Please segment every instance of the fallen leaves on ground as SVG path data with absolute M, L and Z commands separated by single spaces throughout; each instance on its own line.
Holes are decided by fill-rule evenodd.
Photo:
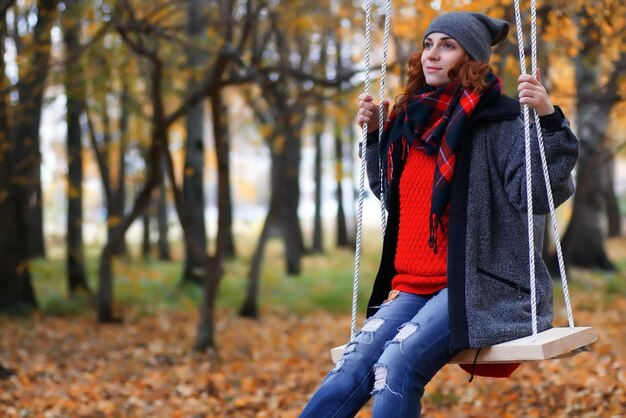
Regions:
M 151 317 L 127 318 L 123 325 L 101 325 L 87 317 L 67 318 L 36 316 L 27 320 L 0 318 L 0 364 L 15 373 L 6 373 L 0 380 L 0 417 L 295 417 L 331 366 L 329 349 L 346 341 L 350 316 L 319 313 L 301 316 L 280 312 L 267 313 L 258 321 L 243 319 L 222 310 L 217 325 L 219 357 L 193 352 L 197 316 L 193 313 L 161 314 Z M 619 417 L 626 412 L 626 299 L 616 298 L 608 306 L 576 313 L 578 324 L 596 326 L 600 339 L 590 352 L 567 359 L 524 364 L 510 379 L 476 378 L 468 384 L 468 375 L 456 366 L 446 366 L 430 383 L 424 398 L 424 417 Z M 359 417 L 370 417 L 370 405 L 364 408 Z

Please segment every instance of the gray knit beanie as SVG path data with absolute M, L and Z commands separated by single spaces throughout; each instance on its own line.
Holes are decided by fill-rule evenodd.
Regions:
M 443 33 L 453 38 L 464 48 L 471 58 L 488 63 L 491 52 L 491 47 L 504 40 L 508 34 L 509 30 L 509 23 L 503 20 L 495 19 L 481 13 L 467 12 L 450 12 L 441 15 L 434 19 L 427 28 L 424 38 L 431 34 L 436 32 Z

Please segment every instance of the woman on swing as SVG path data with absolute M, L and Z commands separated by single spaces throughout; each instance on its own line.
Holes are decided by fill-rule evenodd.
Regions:
M 526 74 L 518 77 L 519 102 L 502 94 L 501 82 L 488 65 L 492 47 L 507 38 L 509 23 L 477 13 L 457 12 L 441 15 L 432 21 L 425 32 L 422 49 L 409 60 L 407 87 L 386 119 L 389 103 L 384 100 L 385 120 L 380 146 L 378 142 L 378 107 L 370 96 L 361 95 L 357 124 L 369 126 L 366 154 L 369 185 L 376 196 L 384 199 L 389 214 L 380 266 L 368 307 L 368 320 L 347 346 L 342 359 L 335 365 L 302 412 L 301 417 L 353 417 L 373 395 L 373 417 L 419 417 L 425 384 L 462 349 L 484 347 L 530 335 L 531 318 L 526 218 L 525 139 L 519 103 L 530 105 L 539 115 L 555 206 L 561 204 L 574 193 L 571 172 L 578 158 L 578 142 L 561 110 L 553 105 L 540 80 Z M 537 141 L 533 138 L 532 154 L 536 274 L 538 332 L 552 327 L 552 281 L 541 256 L 544 216 L 549 210 Z M 504 377 L 510 375 L 517 365 L 483 367 L 474 364 L 472 374 Z

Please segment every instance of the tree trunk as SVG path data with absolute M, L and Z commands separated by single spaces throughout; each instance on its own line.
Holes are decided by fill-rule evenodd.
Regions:
M 162 171 L 163 153 L 168 151 L 167 130 L 163 123 L 164 117 L 161 93 L 161 84 L 163 78 L 162 69 L 158 62 L 154 62 L 150 73 L 150 90 L 153 108 L 151 132 L 151 142 L 146 166 L 148 172 L 145 185 L 137 197 L 129 214 L 123 217 L 103 249 L 100 261 L 99 273 L 98 312 L 98 321 L 103 322 L 120 322 L 120 318 L 115 316 L 113 310 L 113 286 L 112 263 L 115 254 L 115 250 L 120 248 L 127 230 L 139 215 L 145 211 L 150 202 L 154 190 L 162 181 Z M 168 171 L 170 165 L 168 161 Z
M 39 132 L 45 85 L 44 81 L 48 73 L 48 64 L 50 49 L 50 32 L 51 26 L 56 16 L 56 7 L 59 0 L 39 0 L 37 4 L 38 14 L 38 21 L 42 19 L 42 24 L 37 24 L 34 33 L 35 43 L 32 50 L 38 50 L 41 42 L 45 43 L 41 52 L 36 54 L 36 58 L 30 63 L 29 71 L 37 74 L 30 86 L 28 80 L 18 86 L 21 104 L 26 104 L 25 109 L 29 107 L 26 101 L 33 100 L 31 110 L 24 112 L 18 129 L 22 132 L 18 134 L 19 141 L 24 143 L 24 149 L 34 164 L 32 176 L 27 180 L 33 182 L 30 187 L 34 187 L 34 193 L 28 201 L 28 219 L 27 243 L 29 257 L 45 257 L 45 248 L 43 226 L 43 197 L 40 168 L 41 164 L 40 138 Z M 23 145 L 18 145 L 19 149 Z
M 300 161 L 300 141 L 296 136 L 288 133 L 283 136 L 277 132 L 268 142 L 272 158 L 271 173 L 271 189 L 270 206 L 254 254 L 248 276 L 248 287 L 246 299 L 238 313 L 244 317 L 258 318 L 258 296 L 259 284 L 265 246 L 268 240 L 273 236 L 280 234 L 285 244 L 285 257 L 288 274 L 296 274 L 300 272 L 300 260 L 302 256 L 302 233 L 297 213 L 300 191 L 298 180 Z M 293 122 L 292 116 L 287 111 L 283 117 Z
M 344 175 L 343 158 L 343 151 L 342 130 L 340 124 L 336 122 L 335 131 L 335 160 L 337 188 L 336 198 L 337 200 L 337 246 L 341 248 L 349 246 L 346 218 L 343 201 L 343 179 Z
M 113 285 L 112 262 L 115 255 L 115 249 L 120 247 L 126 232 L 130 226 L 139 215 L 144 212 L 150 201 L 150 197 L 153 191 L 159 183 L 160 179 L 160 172 L 159 168 L 160 156 L 160 150 L 154 143 L 151 147 L 151 155 L 148 178 L 142 190 L 133 205 L 131 212 L 121 221 L 119 226 L 104 247 L 101 254 L 99 270 L 99 288 L 97 300 L 97 312 L 99 322 L 121 322 L 120 318 L 115 316 L 113 310 Z
M 119 128 L 119 142 L 120 140 L 118 166 L 117 164 L 119 182 L 118 183 L 116 193 L 117 194 L 116 201 L 117 206 L 115 210 L 116 215 L 123 217 L 126 209 L 127 175 L 127 168 L 125 162 L 125 157 L 128 149 L 129 131 L 129 121 L 131 109 L 128 82 L 122 77 L 122 84 L 119 104 L 121 110 Z M 119 255 L 130 255 L 125 237 L 121 243 Z
M 299 187 L 298 176 L 300 153 L 300 141 L 294 134 L 281 142 L 282 135 L 278 135 L 268 142 L 273 145 L 280 142 L 281 146 L 270 146 L 272 159 L 271 172 L 271 192 L 270 205 L 259 240 L 254 253 L 248 278 L 247 296 L 239 312 L 241 316 L 258 318 L 258 293 L 264 250 L 267 241 L 273 236 L 280 233 L 285 245 L 285 256 L 288 274 L 296 274 L 300 272 L 300 262 L 302 255 L 302 235 L 297 214 L 297 210 L 299 199 Z M 288 113 L 285 118 L 291 119 Z
M 82 202 L 83 163 L 82 158 L 82 132 L 80 122 L 80 117 L 83 111 L 82 105 L 85 101 L 85 88 L 81 65 L 77 62 L 67 65 L 65 77 L 65 88 L 67 100 L 67 149 L 68 171 L 68 202 L 67 225 L 67 257 L 68 291 L 71 296 L 77 291 L 90 292 L 87 282 L 83 247 L 82 222 L 83 217 Z M 80 16 L 80 9 L 76 1 L 66 3 L 64 38 L 68 55 L 80 47 L 78 24 Z
M 204 120 L 204 102 L 200 101 L 189 109 L 186 118 L 186 129 L 187 133 L 185 155 L 185 166 L 183 180 L 183 195 L 185 215 L 191 227 L 190 234 L 192 240 L 204 252 L 207 246 L 206 229 L 204 215 L 205 208 L 204 185 L 204 144 L 203 140 Z M 205 13 L 202 2 L 198 0 L 187 0 L 187 32 L 190 37 L 200 38 L 205 25 Z M 200 284 L 205 276 L 201 259 L 185 244 L 185 263 L 181 282 L 189 282 Z M 207 58 L 196 52 L 190 52 L 187 57 L 188 65 L 192 70 L 204 62 Z M 188 90 L 194 89 L 195 82 L 189 82 Z
M 68 175 L 68 202 L 67 225 L 67 260 L 68 288 L 70 295 L 79 290 L 89 291 L 86 278 L 82 230 L 82 181 L 83 177 L 82 160 L 82 152 L 80 118 L 82 100 L 70 98 L 68 94 L 67 107 L 67 121 L 68 137 L 67 141 Z
M 112 241 L 117 232 L 121 227 L 120 223 L 124 216 L 123 208 L 121 204 L 121 197 L 119 189 L 111 188 L 111 201 L 109 202 L 107 214 L 108 220 L 108 241 Z M 115 255 L 126 255 L 126 250 L 125 239 L 122 239 L 112 250 Z
M 305 109 L 300 106 L 291 104 L 285 95 L 288 87 L 281 83 L 267 83 L 262 84 L 264 98 L 271 109 L 266 114 L 253 101 L 251 104 L 262 123 L 272 122 L 274 129 L 272 137 L 267 141 L 271 155 L 271 195 L 269 208 L 264 227 L 256 248 L 249 276 L 247 298 L 239 312 L 242 316 L 258 317 L 258 291 L 264 246 L 268 239 L 276 233 L 280 233 L 284 243 L 287 274 L 299 274 L 301 269 L 301 260 L 304 248 L 302 233 L 298 216 L 298 209 L 300 194 L 299 177 L 301 153 L 301 145 L 300 136 L 304 120 Z
M 108 177 L 106 180 L 108 184 L 109 194 L 107 201 L 107 211 L 108 241 L 111 241 L 116 234 L 121 225 L 121 221 L 124 217 L 125 203 L 125 164 L 124 160 L 125 152 L 125 132 L 120 132 L 120 141 L 119 150 L 117 154 L 113 152 L 111 126 L 108 107 L 105 102 L 102 107 L 103 111 L 103 119 L 104 131 L 103 136 L 107 154 L 106 160 Z M 115 256 L 127 254 L 127 248 L 125 238 L 112 249 Z M 117 157 L 118 161 L 117 168 L 118 170 L 115 183 L 111 175 L 111 162 L 113 157 Z M 123 116 L 127 110 L 124 97 L 126 92 L 122 91 L 120 102 Z
M 89 292 L 85 270 L 85 259 L 83 251 L 83 166 L 80 121 L 83 100 L 72 92 L 73 88 L 66 80 L 67 102 L 67 144 L 68 178 L 67 243 L 67 264 L 68 290 L 71 295 L 80 290 Z
M 261 270 L 265 245 L 272 236 L 280 234 L 284 240 L 285 248 L 285 257 L 287 265 L 287 273 L 292 274 L 299 272 L 301 253 L 301 237 L 301 232 L 297 216 L 297 200 L 288 195 L 295 191 L 299 197 L 299 185 L 297 181 L 297 168 L 299 164 L 299 142 L 292 138 L 283 141 L 281 147 L 271 146 L 272 163 L 271 180 L 271 192 L 270 205 L 259 240 L 252 259 L 246 299 L 240 310 L 240 315 L 247 317 L 258 318 L 258 294 Z M 271 144 L 280 143 L 281 135 L 268 142 Z M 298 158 L 292 159 L 297 154 Z M 294 206 L 296 211 L 294 216 Z
M 149 210 L 146 210 L 142 215 L 142 224 L 143 228 L 142 241 L 142 256 L 145 260 L 150 258 L 151 247 L 150 218 Z
M 230 172 L 228 138 L 224 136 L 225 130 L 227 123 L 225 112 L 225 108 L 222 99 L 221 90 L 217 89 L 211 97 L 211 106 L 212 112 L 216 155 L 218 175 L 218 221 L 216 253 L 221 257 L 227 257 L 230 249 L 234 251 L 232 229 L 232 203 L 230 189 Z
M 41 183 L 40 167 L 38 165 L 35 176 L 37 183 L 35 187 L 35 194 L 31 204 L 29 207 L 29 215 L 30 219 L 29 224 L 29 235 L 27 239 L 29 250 L 29 257 L 45 257 L 45 242 L 43 230 L 43 195 Z M 37 153 L 37 159 L 41 164 L 41 154 L 38 148 Z
M 217 249 L 215 255 L 211 257 L 206 253 L 206 249 L 199 246 L 194 242 L 191 232 L 193 228 L 186 216 L 183 195 L 175 182 L 174 168 L 172 157 L 167 146 L 168 141 L 166 125 L 156 123 L 162 133 L 160 140 L 162 141 L 166 156 L 167 172 L 172 188 L 176 210 L 182 227 L 185 243 L 193 252 L 195 257 L 199 259 L 204 273 L 203 282 L 203 298 L 200 310 L 200 318 L 196 343 L 194 347 L 197 351 L 216 350 L 215 333 L 215 302 L 220 281 L 223 275 L 223 268 L 224 254 L 222 250 L 225 246 L 223 240 L 218 232 Z M 160 114 L 164 113 L 162 101 L 155 101 L 155 108 L 160 110 Z M 221 78 L 221 73 L 225 68 L 216 63 L 217 71 Z M 217 80 L 213 91 L 221 88 Z M 155 121 L 162 120 L 157 113 Z M 218 226 L 221 221 L 218 217 Z
M 270 231 L 274 222 L 272 214 L 268 213 L 253 256 L 251 262 L 251 267 L 248 276 L 248 284 L 246 298 L 239 312 L 240 316 L 258 319 L 259 316 L 258 303 L 258 295 L 260 279 L 260 274 L 265 246 L 270 236 Z
M 574 197 L 572 216 L 562 242 L 565 261 L 566 265 L 570 265 L 588 268 L 600 268 L 606 270 L 615 270 L 614 266 L 607 256 L 604 245 L 603 216 L 605 210 L 602 189 L 598 185 L 602 183 L 602 171 L 599 165 L 604 153 L 601 144 L 598 139 L 603 129 L 602 124 L 607 122 L 605 114 L 599 105 L 590 103 L 579 104 L 578 116 L 579 126 L 579 138 L 581 142 L 581 152 L 578 164 L 578 168 L 576 193 Z
M 158 240 L 159 260 L 170 261 L 171 257 L 170 247 L 168 237 L 168 230 L 169 230 L 167 210 L 167 190 L 165 178 L 163 178 L 160 185 L 157 206 L 158 234 L 159 232 Z M 162 165 L 163 169 L 166 167 L 165 160 Z
M 33 30 L 33 57 L 29 68 L 32 72 L 30 83 L 24 83 L 20 91 L 20 102 L 15 120 L 17 125 L 15 137 L 8 137 L 8 130 L 0 131 L 0 138 L 4 143 L 0 150 L 4 155 L 0 160 L 0 311 L 8 311 L 25 308 L 29 310 L 37 307 L 28 264 L 28 245 L 27 238 L 30 234 L 29 204 L 34 200 L 39 170 L 39 130 L 43 98 L 44 82 L 47 76 L 50 51 L 50 31 L 56 15 L 57 0 L 41 1 L 37 3 L 38 18 Z M 2 93 L 1 113 L 2 125 L 8 127 L 8 111 L 10 103 L 7 93 Z M 2 34 L 6 33 L 6 18 L 2 16 L 0 26 Z M 4 68 L 0 73 L 1 84 L 6 88 Z M 4 66 L 4 53 L 0 59 Z
M 22 123 L 18 125 L 18 138 L 23 138 L 24 145 L 17 144 L 18 153 L 23 146 L 29 156 L 35 164 L 33 176 L 27 180 L 32 183 L 28 186 L 34 189 L 33 195 L 29 200 L 27 209 L 28 211 L 28 235 L 26 239 L 28 250 L 28 257 L 45 257 L 45 250 L 43 228 L 43 213 L 41 179 L 41 175 L 40 171 L 41 161 L 40 141 L 39 130 L 45 85 L 44 80 L 36 80 L 29 86 L 28 82 L 18 84 L 19 98 L 25 98 L 31 95 L 30 91 L 34 86 L 35 90 L 41 89 L 41 102 L 33 115 L 28 112 L 24 112 L 22 116 Z M 32 68 L 23 65 L 24 70 L 20 76 L 22 80 L 27 78 L 25 73 L 28 71 L 35 72 L 35 62 Z M 20 104 L 24 104 L 25 100 L 20 100 Z M 44 35 L 49 37 L 49 33 Z M 28 102 L 25 107 L 29 107 Z
M 280 232 L 285 243 L 285 255 L 287 262 L 287 269 L 289 273 L 288 247 L 294 240 L 288 241 L 287 224 L 290 210 L 286 204 L 287 186 L 288 158 L 285 142 L 285 147 L 270 146 L 272 159 L 271 170 L 271 193 L 269 209 L 252 259 L 248 279 L 246 298 L 239 312 L 240 316 L 258 318 L 258 293 L 265 246 L 270 238 Z M 280 141 L 280 137 L 276 136 L 267 142 L 272 145 Z
M 602 230 L 601 217 L 599 213 L 603 212 L 601 190 L 592 192 L 588 191 L 581 192 L 581 183 L 587 182 L 580 179 L 578 190 L 574 198 L 572 217 L 563 239 L 563 246 L 565 265 L 589 268 L 599 268 L 605 270 L 615 270 L 613 263 L 609 260 L 604 247 L 604 235 Z M 594 152 L 587 152 L 591 155 L 583 159 L 581 154 L 581 160 L 593 158 Z M 579 162 L 581 166 L 590 162 Z M 598 180 L 596 175 L 594 180 Z
M 603 166 L 604 171 L 605 185 L 603 189 L 603 194 L 606 207 L 607 219 L 607 233 L 608 237 L 619 237 L 622 233 L 622 219 L 618 200 L 615 191 L 615 169 L 614 156 L 610 153 L 608 160 Z
M 324 109 L 323 105 L 319 105 L 314 124 L 315 124 L 315 133 L 314 140 L 315 154 L 314 171 L 315 193 L 315 208 L 313 234 L 313 240 L 311 252 L 315 254 L 323 254 L 324 250 L 323 245 L 322 205 L 322 138 L 324 119 Z
M 8 155 L 11 148 L 3 146 L 8 143 L 7 132 L 3 130 L 0 135 L 0 184 L 0 312 L 27 312 L 37 307 L 28 264 L 28 250 L 26 244 L 26 221 L 23 216 L 24 212 L 20 208 L 18 197 L 14 187 L 10 187 L 10 175 L 12 168 L 12 164 Z M 2 113 L 6 110 L 4 96 L 3 98 Z
M 290 106 L 287 99 L 283 96 L 284 92 L 280 86 L 274 93 L 280 101 L 277 117 L 280 129 L 280 137 L 284 142 L 281 147 L 274 148 L 272 152 L 273 164 L 277 169 L 273 169 L 272 190 L 278 190 L 277 196 L 280 209 L 280 218 L 281 228 L 285 244 L 285 254 L 288 274 L 295 275 L 299 274 L 301 270 L 301 259 L 304 252 L 304 241 L 298 214 L 300 195 L 300 185 L 299 181 L 301 154 L 301 135 L 304 122 L 305 108 L 298 106 Z
M 183 183 L 183 191 L 184 205 L 187 218 L 192 228 L 190 232 L 192 240 L 201 248 L 206 249 L 207 244 L 204 214 L 205 204 L 203 175 L 204 171 L 204 163 L 203 124 L 204 112 L 202 102 L 191 108 L 186 118 L 187 136 L 185 158 L 185 172 Z M 200 284 L 205 274 L 203 270 L 201 260 L 195 257 L 191 249 L 185 246 L 185 265 L 182 280 Z
M 574 199 L 572 217 L 563 239 L 563 249 L 566 265 L 590 268 L 596 267 L 606 270 L 614 270 L 615 267 L 608 257 L 604 245 L 603 216 L 605 212 L 602 188 L 597 186 L 602 184 L 603 171 L 601 167 L 605 153 L 604 144 L 610 111 L 612 106 L 609 94 L 614 94 L 614 92 L 602 92 L 600 87 L 598 54 L 600 46 L 597 41 L 601 35 L 599 27 L 591 20 L 583 6 L 580 19 L 586 19 L 585 25 L 579 25 L 579 37 L 583 45 L 575 60 L 575 77 L 578 90 L 577 113 L 578 135 L 582 147 L 578 164 L 576 193 Z
M 200 318 L 197 330 L 197 339 L 194 348 L 198 351 L 212 350 L 217 351 L 217 345 L 215 339 L 215 303 L 217 292 L 221 278 L 223 274 L 221 266 L 221 261 L 216 258 L 209 258 L 208 255 L 206 261 L 208 264 L 205 269 L 207 273 L 203 281 L 203 301 L 200 310 Z
M 14 217 L 16 212 L 14 208 L 16 203 L 11 193 L 10 179 L 13 168 L 12 156 L 14 141 L 11 136 L 11 129 L 9 123 L 9 110 L 10 104 L 8 90 L 10 83 L 6 77 L 4 55 L 5 49 L 4 41 L 6 34 L 6 9 L 0 15 L 0 255 L 0 302 L 0 312 L 15 301 L 22 299 L 21 290 L 16 287 L 21 283 L 16 276 L 19 264 L 25 259 L 25 255 L 19 256 L 15 254 L 19 236 L 17 232 L 18 226 Z
M 284 182 L 282 195 L 281 216 L 281 227 L 285 244 L 285 250 L 287 269 L 288 274 L 296 275 L 300 273 L 301 269 L 301 260 L 303 253 L 303 236 L 298 215 L 298 211 L 300 196 L 299 174 L 300 170 L 301 146 L 300 135 L 300 127 L 285 134 L 286 138 L 285 149 L 281 158 L 285 160 L 283 164 L 286 167 L 281 180 L 275 178 L 275 184 L 280 181 Z

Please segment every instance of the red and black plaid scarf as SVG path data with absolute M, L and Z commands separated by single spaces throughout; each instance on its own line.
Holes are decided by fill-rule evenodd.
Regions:
M 468 90 L 461 86 L 458 80 L 438 88 L 427 86 L 422 88 L 398 111 L 394 110 L 384 126 L 381 143 L 381 163 L 387 175 L 387 189 L 392 183 L 394 172 L 394 166 L 406 159 L 410 147 L 414 142 L 417 148 L 429 155 L 437 154 L 431 202 L 429 246 L 437 253 L 437 230 L 445 228 L 441 219 L 449 203 L 451 183 L 454 172 L 456 157 L 464 136 L 464 132 L 478 103 L 491 102 L 501 96 L 501 79 L 489 71 L 486 77 L 487 88 L 480 94 Z

